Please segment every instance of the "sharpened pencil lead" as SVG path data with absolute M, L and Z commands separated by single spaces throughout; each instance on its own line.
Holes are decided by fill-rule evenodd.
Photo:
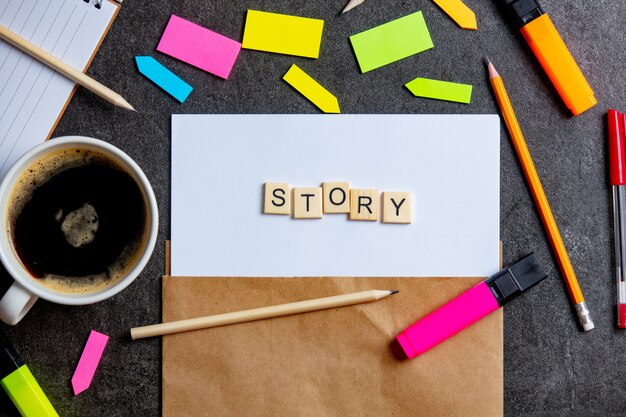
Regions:
M 399 293 L 399 290 L 389 290 L 390 292 L 390 294 L 394 294 Z
M 498 77 L 499 77 L 499 73 L 496 70 L 494 66 L 488 58 L 489 57 L 485 57 L 485 59 L 488 69 L 489 74 L 489 78 L 492 79 Z
M 350 0 L 343 10 L 342 10 L 341 14 L 343 14 L 361 4 L 365 1 L 363 0 Z

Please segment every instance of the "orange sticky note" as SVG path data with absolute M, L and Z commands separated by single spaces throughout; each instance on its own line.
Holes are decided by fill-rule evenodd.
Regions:
M 477 30 L 477 23 L 475 15 L 473 11 L 460 0 L 433 0 L 443 11 L 463 29 Z

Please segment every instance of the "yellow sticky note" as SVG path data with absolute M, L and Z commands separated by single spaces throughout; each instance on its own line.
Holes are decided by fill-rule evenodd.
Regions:
M 316 81 L 297 66 L 294 63 L 284 76 L 283 79 L 308 99 L 325 113 L 340 113 L 340 108 L 337 98 Z
M 324 22 L 323 20 L 280 14 L 252 10 L 248 9 L 242 44 L 242 48 L 313 58 L 318 59 Z

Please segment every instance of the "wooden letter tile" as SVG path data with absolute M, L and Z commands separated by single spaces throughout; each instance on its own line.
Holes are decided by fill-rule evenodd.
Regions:
M 412 223 L 412 194 L 408 192 L 383 192 L 382 198 L 383 200 L 383 210 L 382 219 L 383 223 L 389 223 L 408 224 Z
M 350 209 L 349 220 L 360 220 L 377 221 L 378 219 L 379 205 L 379 194 L 378 190 L 370 189 L 350 189 Z
M 264 201 L 264 214 L 290 214 L 291 210 L 291 196 L 289 184 L 283 183 L 277 183 L 265 182 Z
M 293 189 L 294 210 L 292 218 L 299 219 L 317 219 L 322 218 L 322 187 L 316 187 L 312 188 L 306 187 L 297 187 Z
M 324 213 L 350 213 L 350 205 L 349 182 L 325 182 L 322 184 L 323 192 L 323 209 Z

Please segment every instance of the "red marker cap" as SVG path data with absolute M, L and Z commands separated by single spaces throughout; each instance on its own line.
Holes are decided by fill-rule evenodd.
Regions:
M 621 328 L 626 328 L 626 304 L 618 304 L 618 327 Z
M 610 175 L 610 181 L 611 185 L 626 185 L 626 157 L 625 142 L 626 138 L 625 123 L 626 116 L 616 110 L 610 109 L 608 113 L 609 151 Z

